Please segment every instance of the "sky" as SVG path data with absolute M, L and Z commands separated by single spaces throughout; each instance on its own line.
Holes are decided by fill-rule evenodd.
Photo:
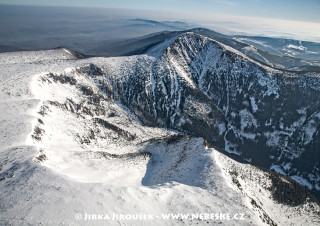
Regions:
M 159 0 L 155 1 L 149 0 L 53 0 L 0 0 L 0 4 L 36 5 L 55 6 L 61 6 L 96 7 L 138 9 L 185 12 L 192 12 L 212 14 L 220 14 L 237 16 L 256 17 L 275 19 L 279 19 L 314 22 L 320 22 L 320 0 Z
M 90 7 L 102 9 L 103 8 L 116 8 L 134 10 L 142 10 L 139 18 L 147 19 L 166 20 L 177 20 L 189 22 L 199 25 L 198 27 L 204 27 L 227 34 L 242 34 L 290 38 L 320 42 L 320 0 L 158 0 L 154 1 L 150 0 L 0 0 L 0 8 L 2 3 L 4 5 L 53 6 Z

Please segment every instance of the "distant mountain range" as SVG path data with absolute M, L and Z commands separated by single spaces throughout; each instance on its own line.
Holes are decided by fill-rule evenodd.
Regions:
M 275 68 L 293 71 L 320 71 L 320 43 L 307 42 L 303 42 L 295 40 L 261 37 L 239 36 L 228 36 L 206 29 L 198 28 L 185 31 L 173 32 L 165 31 L 134 39 L 115 43 L 109 47 L 101 47 L 89 52 L 94 54 L 95 52 L 101 54 L 106 51 L 111 56 L 122 56 L 145 53 L 148 49 L 157 44 L 177 35 L 186 32 L 193 32 L 211 38 L 234 48 L 239 51 L 264 64 Z
M 193 29 L 199 25 L 193 23 L 173 20 L 157 20 L 145 19 L 139 16 L 138 12 L 130 12 L 125 10 L 109 9 L 95 9 L 52 7 L 32 7 L 3 5 L 0 9 L 0 20 L 3 21 L 0 31 L 0 52 L 7 52 L 23 50 L 40 50 L 56 48 L 62 46 L 82 53 L 87 55 L 102 56 L 120 56 L 144 53 L 147 49 L 175 35 L 190 31 L 212 38 L 232 47 L 261 62 L 269 66 L 276 68 L 297 71 L 319 71 L 320 61 L 320 43 L 280 38 L 239 35 L 225 35 L 206 29 Z

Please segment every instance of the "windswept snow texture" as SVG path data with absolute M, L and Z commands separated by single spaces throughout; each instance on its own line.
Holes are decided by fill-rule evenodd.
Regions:
M 317 133 L 319 114 L 308 115 L 311 107 L 301 106 L 296 110 L 298 118 L 292 122 L 291 133 L 282 131 L 288 130 L 285 119 L 279 120 L 277 113 L 271 119 L 268 114 L 264 115 L 262 110 L 273 105 L 282 98 L 282 81 L 293 77 L 299 85 L 308 80 L 317 81 L 316 75 L 307 75 L 302 78 L 295 78 L 293 74 L 285 75 L 281 72 L 262 66 L 236 51 L 210 39 L 191 33 L 187 33 L 166 42 L 146 55 L 126 57 L 77 59 L 77 55 L 66 49 L 31 52 L 0 53 L 1 134 L 0 139 L 0 224 L 20 225 L 26 224 L 107 225 L 197 225 L 217 224 L 230 225 L 298 224 L 309 225 L 319 221 L 319 206 L 307 190 L 289 178 L 264 171 L 252 166 L 238 163 L 209 146 L 214 145 L 218 148 L 228 147 L 231 152 L 235 152 L 241 157 L 258 164 L 257 152 L 263 156 L 273 155 L 272 162 L 287 171 L 298 166 L 283 163 L 293 156 L 289 151 L 291 135 L 298 131 L 304 137 L 303 142 L 312 146 Z M 151 214 L 156 217 L 150 221 L 125 220 L 89 221 L 75 219 L 75 214 L 108 214 Z M 244 214 L 244 220 L 209 219 L 162 219 L 160 215 L 169 213 L 215 213 Z M 297 167 L 293 179 L 318 186 L 317 167 L 310 174 L 314 180 L 305 179 Z M 287 146 L 279 150 L 276 142 L 287 137 Z M 299 153 L 293 152 L 297 160 L 308 150 L 301 149 Z M 284 196 L 278 191 L 281 187 L 294 196 Z M 281 136 L 273 142 L 266 142 L 272 134 Z M 271 131 L 265 136 L 261 131 L 269 126 Z M 316 84 L 312 87 L 305 83 L 310 89 L 317 90 Z M 278 119 L 280 128 L 273 128 Z M 309 164 L 316 167 L 314 160 Z

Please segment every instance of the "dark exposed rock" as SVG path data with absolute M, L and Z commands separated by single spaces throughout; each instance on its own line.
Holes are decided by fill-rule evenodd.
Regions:
M 135 139 L 136 135 L 122 129 L 115 125 L 100 118 L 94 118 L 93 121 L 103 126 L 108 129 L 110 129 L 116 132 L 121 136 L 125 138 L 126 140 L 130 141 Z

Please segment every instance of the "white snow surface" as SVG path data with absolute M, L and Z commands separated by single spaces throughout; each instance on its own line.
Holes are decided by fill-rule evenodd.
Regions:
M 76 70 L 91 63 L 100 66 L 110 74 L 125 77 L 125 73 L 129 73 L 128 68 L 141 58 L 151 62 L 155 56 L 139 56 L 112 58 L 93 58 L 78 60 L 67 49 L 57 49 L 44 51 L 5 53 L 0 53 L 0 153 L 0 224 L 21 225 L 151 225 L 197 225 L 217 224 L 228 225 L 264 225 L 261 215 L 262 211 L 279 224 L 294 224 L 305 225 L 311 222 L 316 216 L 304 217 L 308 208 L 304 206 L 293 207 L 277 204 L 270 196 L 266 189 L 258 186 L 256 181 L 240 181 L 245 191 L 240 191 L 230 179 L 229 166 L 253 171 L 263 177 L 263 171 L 236 162 L 213 149 L 204 147 L 202 138 L 184 138 L 171 142 L 163 138 L 175 135 L 174 131 L 143 126 L 135 116 L 118 103 L 106 98 L 96 86 L 93 77 L 83 75 Z M 161 219 L 160 215 L 168 213 L 194 214 L 199 213 L 217 213 L 244 214 L 244 220 Z M 151 214 L 158 217 L 152 220 L 98 220 L 94 221 L 76 220 L 75 215 L 80 213 L 84 217 L 85 213 L 106 215 L 121 214 Z M 92 104 L 89 97 L 79 91 L 80 85 L 91 89 L 94 95 L 104 97 L 99 100 L 99 108 Z M 255 126 L 254 120 L 245 114 L 243 127 Z M 253 199 L 262 206 L 259 210 L 251 205 L 248 199 Z M 99 119 L 108 123 L 109 129 L 94 121 Z M 183 69 L 177 69 L 178 75 L 184 77 Z M 70 83 L 66 78 L 76 79 L 76 85 Z M 285 213 L 281 214 L 280 208 L 285 208 Z M 60 77 L 56 82 L 52 76 Z M 192 81 L 185 78 L 191 86 Z

